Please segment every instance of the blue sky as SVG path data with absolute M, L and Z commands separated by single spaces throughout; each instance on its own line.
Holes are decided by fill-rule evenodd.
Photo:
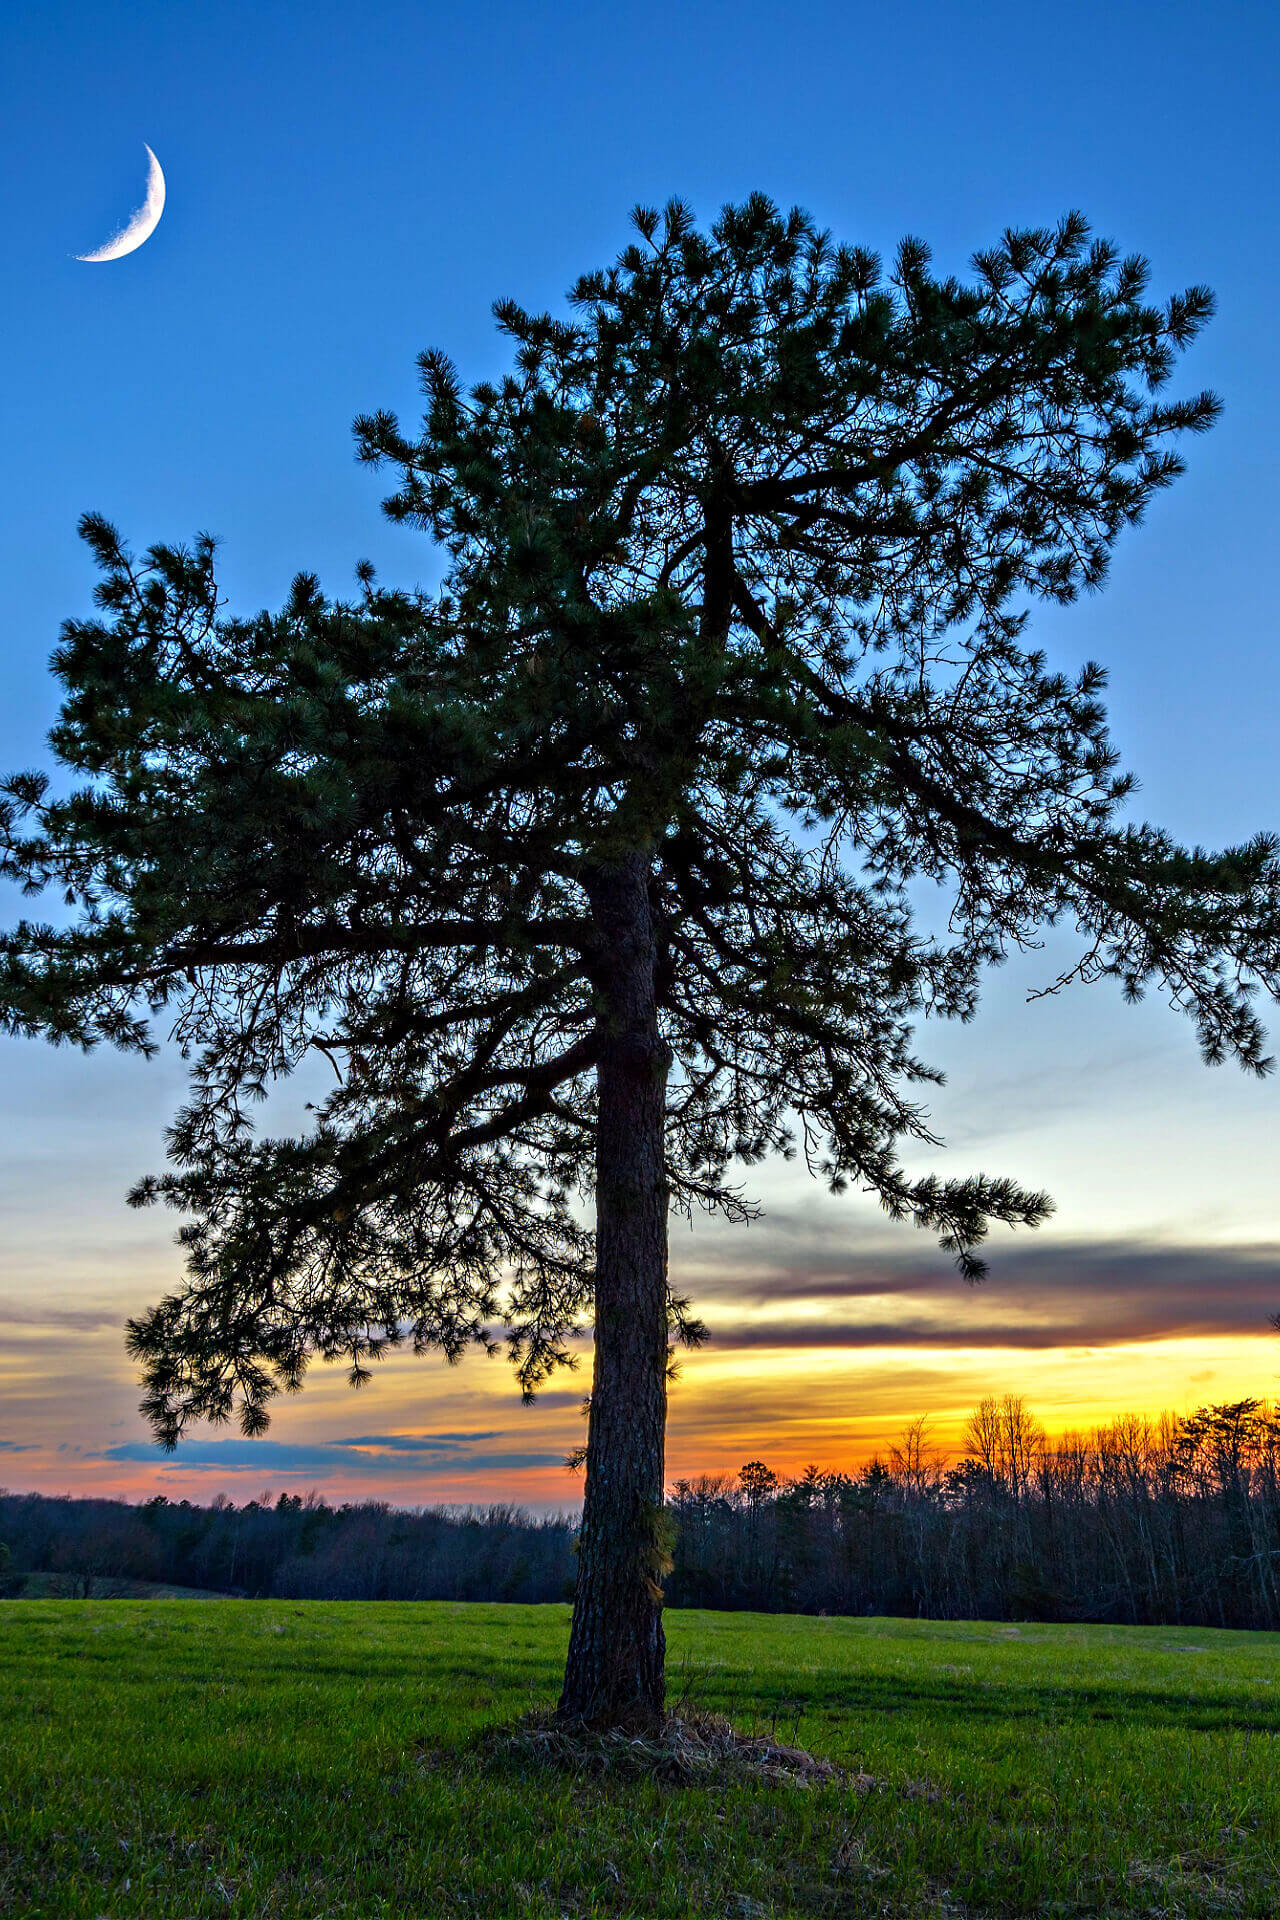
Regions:
M 46 667 L 60 618 L 85 610 L 92 575 L 73 531 L 81 510 L 104 510 L 139 545 L 211 529 L 224 539 L 223 584 L 241 611 L 278 598 L 303 566 L 340 591 L 365 555 L 392 581 L 430 578 L 434 560 L 420 537 L 380 521 L 378 478 L 353 463 L 350 418 L 376 406 L 415 410 L 414 354 L 437 344 L 477 379 L 503 363 L 488 311 L 497 295 L 553 306 L 570 280 L 623 245 L 629 206 L 682 194 L 705 215 L 754 189 L 806 205 L 841 238 L 886 249 L 915 231 L 954 269 L 1007 224 L 1043 223 L 1078 205 L 1101 231 L 1150 256 L 1158 293 L 1203 279 L 1217 290 L 1220 314 L 1187 361 L 1184 384 L 1219 389 L 1227 411 L 1180 484 L 1122 546 L 1105 595 L 1037 620 L 1042 639 L 1063 666 L 1094 656 L 1111 666 L 1114 730 L 1144 785 L 1139 807 L 1187 838 L 1217 841 L 1280 822 L 1275 779 L 1280 652 L 1276 645 L 1277 157 L 1274 123 L 1280 14 L 1268 4 L 973 4 L 609 5 L 55 4 L 0 19 L 6 98 L 0 165 L 10 217 L 7 296 L 0 309 L 0 763 L 38 764 L 56 700 Z M 1062 1270 L 1023 1262 L 1018 1283 L 1060 1332 L 1061 1367 L 1032 1380 L 1064 1418 L 1142 1387 L 1148 1401 L 1269 1387 L 1276 1368 L 1261 1306 L 1273 1255 L 1280 1304 L 1275 1142 L 1279 1089 L 1200 1069 L 1189 1034 L 1157 1005 L 1131 1014 L 1101 992 L 1027 1008 L 1024 989 L 1056 971 L 1056 947 L 997 977 L 978 1027 L 924 1040 L 953 1076 L 936 1109 L 959 1159 L 1051 1186 L 1061 1206 L 1044 1246 L 1071 1249 L 1095 1280 L 1109 1251 L 1170 1307 L 1166 1328 L 1101 1311 L 1097 1284 L 1080 1287 L 1076 1346 L 1065 1331 Z M 174 1274 L 168 1222 L 125 1214 L 119 1194 L 159 1153 L 159 1134 L 179 1084 L 172 1065 L 73 1059 L 6 1042 L 0 1069 L 0 1310 L 19 1316 L 0 1328 L 0 1435 L 59 1485 L 69 1459 L 138 1445 L 141 1435 L 115 1326 Z M 917 1301 L 898 1350 L 879 1295 L 881 1375 L 847 1346 L 777 1363 L 777 1386 L 894 1417 L 1027 1378 L 1026 1344 L 1002 1344 L 968 1294 L 952 1302 L 964 1365 L 920 1377 Z M 371 1425 L 482 1430 L 500 1492 L 519 1458 L 575 1438 L 571 1405 L 508 1415 L 493 1370 L 393 1369 Z M 692 1467 L 763 1418 L 759 1328 L 690 1371 L 674 1432 Z M 790 1176 L 766 1177 L 781 1218 L 817 1221 L 799 1265 L 824 1270 L 831 1235 L 873 1263 L 921 1255 L 856 1208 L 809 1207 Z M 1222 1325 L 1185 1331 L 1186 1258 L 1241 1247 L 1259 1303 L 1257 1334 L 1224 1280 Z M 154 238 L 123 262 L 79 265 L 140 200 L 147 141 L 166 169 L 168 206 Z M 714 1291 L 724 1262 L 774 1273 L 781 1241 L 762 1227 L 746 1252 L 705 1235 L 676 1255 Z M 323 1390 L 291 1407 L 277 1439 L 324 1452 L 345 1402 Z M 804 1446 L 860 1445 L 879 1430 L 834 1411 Z

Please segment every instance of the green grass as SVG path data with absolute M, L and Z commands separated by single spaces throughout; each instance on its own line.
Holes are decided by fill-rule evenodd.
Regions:
M 552 1701 L 568 1623 L 564 1607 L 16 1601 L 0 1606 L 0 1914 L 92 1920 L 257 1920 L 436 1920 L 437 1916 L 747 1920 L 749 1916 L 1274 1915 L 1280 1912 L 1280 1636 L 1181 1630 L 979 1625 L 670 1613 L 671 1689 L 876 1777 L 876 1788 L 746 1785 L 716 1788 L 579 1780 L 485 1757 L 474 1744 L 481 1729 Z

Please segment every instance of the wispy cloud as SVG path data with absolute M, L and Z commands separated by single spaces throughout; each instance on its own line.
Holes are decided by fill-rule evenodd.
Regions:
M 15 1325 L 40 1329 L 94 1332 L 109 1328 L 121 1330 L 126 1316 L 121 1308 L 104 1306 L 79 1308 L 53 1307 L 42 1303 L 20 1302 L 0 1296 L 0 1324 Z
M 34 1450 L 33 1444 L 17 1442 L 5 1439 L 0 1439 L 0 1452 L 11 1453 L 26 1452 Z
M 989 1279 L 977 1288 L 965 1288 L 944 1256 L 878 1248 L 850 1251 L 826 1225 L 791 1216 L 753 1230 L 737 1263 L 726 1246 L 689 1278 L 718 1348 L 891 1346 L 1071 1348 L 1178 1338 L 1265 1333 L 1280 1304 L 1280 1247 L 1274 1244 L 1231 1246 L 1169 1246 L 1146 1240 L 993 1244 Z
M 386 1477 L 390 1468 L 415 1474 L 500 1472 L 555 1465 L 563 1459 L 563 1451 L 469 1451 L 457 1446 L 427 1453 L 416 1447 L 393 1452 L 345 1443 L 316 1444 L 247 1439 L 183 1442 L 173 1455 L 162 1456 L 153 1444 L 141 1441 L 123 1443 L 85 1457 L 118 1463 L 135 1462 L 199 1472 L 249 1472 L 293 1476 L 358 1473 Z
M 431 1435 L 395 1434 L 349 1436 L 336 1438 L 329 1442 L 332 1447 L 358 1449 L 376 1449 L 387 1452 L 404 1453 L 453 1451 L 476 1442 L 501 1439 L 501 1431 L 440 1433 Z

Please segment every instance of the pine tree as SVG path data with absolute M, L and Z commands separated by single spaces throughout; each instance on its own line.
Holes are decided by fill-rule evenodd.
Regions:
M 358 596 L 335 602 L 301 574 L 281 612 L 233 619 L 219 601 L 211 540 L 133 557 L 102 518 L 82 523 L 102 570 L 98 618 L 68 622 L 54 662 L 67 694 L 51 744 L 79 782 L 64 792 L 34 773 L 7 782 L 0 842 L 6 875 L 66 900 L 59 925 L 18 924 L 0 946 L 0 1011 L 10 1032 L 150 1052 L 168 1032 L 191 1060 L 191 1093 L 169 1133 L 169 1169 L 130 1196 L 180 1210 L 187 1283 L 129 1326 L 154 1431 L 171 1448 L 197 1417 L 263 1431 L 276 1393 L 298 1387 L 312 1358 L 344 1359 L 356 1384 L 390 1345 L 459 1356 L 503 1343 L 527 1396 L 570 1359 L 577 1331 L 595 1329 L 577 1592 L 561 1713 L 600 1722 L 650 1722 L 663 1708 L 664 1429 L 671 1350 L 703 1332 L 666 1274 L 670 1209 L 752 1216 L 737 1170 L 792 1150 L 836 1191 L 855 1185 L 939 1239 L 973 1280 L 990 1222 L 1036 1224 L 1050 1202 L 1002 1177 L 908 1178 L 897 1148 L 933 1142 L 911 1030 L 922 1013 L 969 1019 L 984 967 L 1057 921 L 1080 930 L 1080 979 L 1114 978 L 1132 999 L 1153 981 L 1194 1020 L 1205 1056 L 1266 1070 L 1253 992 L 1278 986 L 1280 870 L 1270 837 L 1212 856 L 1131 820 L 1092 665 L 1069 679 L 1025 643 L 1029 608 L 1100 586 L 1113 543 L 1181 469 L 1174 442 L 1211 424 L 1214 398 L 1162 399 L 1175 358 L 1211 312 L 1203 288 L 1152 306 L 1143 263 L 1092 240 L 1082 219 L 1004 236 L 961 280 L 935 277 L 922 244 L 905 242 L 891 270 L 756 196 L 701 232 L 684 206 L 635 213 L 635 242 L 573 289 L 567 320 L 497 306 L 512 371 L 467 393 L 441 354 L 422 357 L 426 418 L 411 436 L 387 413 L 356 422 L 359 454 L 398 474 L 388 513 L 429 533 L 448 561 L 438 593 L 389 592 L 364 569 Z M 334 1081 L 300 1137 L 261 1137 L 254 1104 L 317 1055 Z M 923 877 L 948 890 L 951 920 L 938 936 L 912 921 L 908 889 Z

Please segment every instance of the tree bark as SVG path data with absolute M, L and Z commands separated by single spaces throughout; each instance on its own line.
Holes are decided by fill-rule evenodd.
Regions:
M 649 859 L 635 854 L 592 876 L 587 888 L 596 931 L 602 1048 L 597 1071 L 595 1350 L 575 1602 L 559 1716 L 600 1725 L 652 1726 L 663 1717 L 665 1685 L 661 1582 L 669 1568 L 663 1489 L 668 1345 L 667 1282 L 668 1197 L 664 1160 L 664 1112 L 670 1052 L 658 1029 L 655 996 L 656 945 L 648 895 Z

